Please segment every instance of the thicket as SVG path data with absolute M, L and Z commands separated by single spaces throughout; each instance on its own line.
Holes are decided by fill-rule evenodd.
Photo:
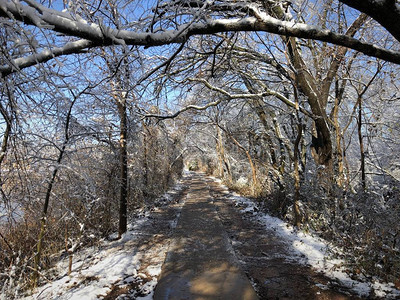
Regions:
M 351 276 L 360 280 L 374 278 L 399 285 L 400 271 L 400 229 L 397 225 L 400 220 L 400 183 L 398 179 L 384 172 L 380 173 L 370 171 L 367 177 L 367 188 L 364 190 L 360 177 L 359 165 L 355 165 L 354 169 L 350 169 L 348 175 L 352 179 L 349 185 L 340 187 L 332 176 L 332 182 L 326 181 L 329 175 L 324 166 L 315 166 L 309 146 L 311 142 L 311 135 L 305 135 L 305 143 L 308 149 L 305 154 L 306 165 L 302 166 L 299 198 L 295 197 L 296 193 L 293 162 L 287 159 L 284 173 L 280 175 L 273 171 L 274 167 L 268 164 L 268 160 L 257 151 L 253 144 L 246 144 L 256 165 L 257 171 L 257 179 L 256 188 L 253 187 L 251 167 L 245 154 L 232 140 L 228 135 L 223 138 L 225 163 L 220 165 L 221 154 L 219 146 L 215 144 L 208 145 L 207 151 L 191 154 L 189 161 L 200 170 L 214 176 L 221 178 L 230 189 L 250 198 L 257 203 L 259 209 L 296 225 L 295 202 L 298 198 L 300 208 L 301 222 L 299 230 L 310 231 L 320 236 L 342 251 L 330 254 L 344 259 Z M 212 131 L 216 131 L 215 126 L 209 124 L 205 134 L 210 136 Z M 242 140 L 245 145 L 247 137 L 242 135 Z M 240 134 L 236 133 L 236 138 L 240 140 Z M 384 169 L 389 170 L 390 165 L 386 165 Z M 196 134 L 196 140 L 200 139 Z
M 118 231 L 119 185 L 119 155 L 117 151 L 117 142 L 111 140 L 111 144 L 100 144 L 91 138 L 74 142 L 67 147 L 66 157 L 62 162 L 52 190 L 50 206 L 48 212 L 39 272 L 41 276 L 39 284 L 44 283 L 51 274 L 47 274 L 47 270 L 61 258 L 70 256 L 73 268 L 74 253 L 88 246 L 95 246 L 101 239 L 108 239 L 110 235 Z M 14 148 L 14 155 L 7 158 L 2 164 L 2 191 L 11 205 L 3 208 L 0 227 L 0 268 L 1 272 L 0 283 L 2 296 L 17 299 L 26 289 L 34 286 L 33 277 L 36 271 L 34 261 L 41 224 L 40 218 L 49 175 L 54 167 L 54 160 L 46 159 L 49 155 L 49 149 L 42 149 L 40 144 L 28 154 L 20 150 L 24 142 L 15 137 Z M 156 199 L 182 175 L 183 163 L 177 140 L 171 138 L 166 130 L 154 125 L 152 131 L 144 133 L 144 128 L 137 128 L 128 143 L 129 185 L 128 194 L 128 220 L 132 220 L 137 210 L 152 207 Z M 148 149 L 144 156 L 143 148 Z

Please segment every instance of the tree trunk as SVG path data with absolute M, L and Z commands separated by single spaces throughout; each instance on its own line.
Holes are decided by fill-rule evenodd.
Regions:
M 248 150 L 245 149 L 243 145 L 242 145 L 229 133 L 224 129 L 224 130 L 232 140 L 246 155 L 250 165 L 252 174 L 252 188 L 251 186 L 252 194 L 254 195 L 258 184 L 257 177 L 257 173 L 255 165 Z
M 57 164 L 53 172 L 49 183 L 46 192 L 44 205 L 40 222 L 41 223 L 39 235 L 37 245 L 37 250 L 34 261 L 34 269 L 35 271 L 33 277 L 33 284 L 36 288 L 38 281 L 40 272 L 39 271 L 41 256 L 43 245 L 43 241 L 44 235 L 46 231 L 47 219 L 47 215 L 49 204 L 51 193 L 55 180 L 57 174 L 59 169 L 59 165 L 61 162 L 65 149 L 66 144 L 65 143 L 61 150 L 58 157 Z
M 2 164 L 6 156 L 11 131 L 12 127 L 12 109 L 14 101 L 14 94 L 13 90 L 11 90 L 7 82 L 6 80 L 4 86 L 8 97 L 8 101 L 10 104 L 11 109 L 11 113 L 8 113 L 5 107 L 0 103 L 0 113 L 2 116 L 5 122 L 5 127 L 1 146 L 0 153 L 0 189 L 1 193 L 4 197 L 6 199 L 5 193 L 3 189 L 2 178 Z
M 272 119 L 274 127 L 275 133 L 279 143 L 280 153 L 278 169 L 281 175 L 285 174 L 286 156 L 285 145 L 287 150 L 288 146 L 284 141 L 284 137 L 283 137 L 278 123 L 275 115 L 272 111 L 271 113 L 272 115 Z M 288 151 L 289 155 L 290 157 L 290 152 L 289 152 Z M 288 150 L 290 151 L 290 148 Z
M 7 203 L 7 197 L 3 189 L 2 168 L 2 164 L 6 156 L 10 134 L 11 132 L 12 123 L 11 119 L 8 114 L 4 109 L 2 105 L 0 103 L 0 111 L 6 123 L 5 126 L 6 126 L 4 131 L 3 138 L 0 151 L 0 190 L 1 194 L 4 198 L 5 203 Z
M 331 135 L 328 123 L 328 118 L 325 110 L 327 102 L 327 97 L 322 96 L 321 89 L 316 80 L 309 71 L 299 51 L 297 40 L 294 38 L 286 38 L 287 47 L 290 60 L 297 72 L 295 74 L 295 80 L 298 87 L 307 97 L 312 112 L 315 116 L 314 121 L 314 133 L 312 137 L 312 145 L 311 145 L 313 157 L 317 164 L 324 165 L 330 170 L 332 165 L 332 146 Z
M 113 49 L 112 52 L 114 56 L 110 62 L 104 50 L 103 53 L 110 72 L 114 72 L 115 78 L 110 81 L 112 92 L 112 96 L 117 106 L 120 122 L 119 129 L 120 133 L 119 142 L 119 190 L 120 194 L 119 201 L 119 220 L 118 233 L 119 239 L 127 230 L 127 210 L 128 188 L 128 165 L 127 142 L 128 135 L 127 120 L 127 101 L 130 78 L 129 62 L 127 58 L 127 50 L 124 46 L 123 50 L 124 58 L 117 63 L 121 63 L 118 70 L 114 70 L 114 65 L 112 61 L 116 58 L 118 62 L 118 56 Z
M 330 88 L 335 77 L 342 62 L 341 58 L 345 56 L 348 50 L 346 47 L 338 47 L 335 51 L 335 57 L 340 58 L 332 60 L 325 78 L 321 81 L 312 75 L 312 73 L 305 62 L 299 49 L 299 45 L 296 38 L 292 37 L 282 37 L 287 45 L 287 50 L 290 61 L 296 71 L 294 75 L 295 81 L 299 88 L 307 97 L 311 110 L 315 117 L 314 119 L 315 131 L 312 139 L 312 154 L 317 164 L 326 166 L 324 173 L 326 177 L 328 173 L 328 181 L 332 181 L 333 163 L 333 147 L 329 125 L 329 121 L 326 110 Z M 361 13 L 353 22 L 346 31 L 346 35 L 350 36 L 354 36 L 368 18 Z
M 150 140 L 148 136 L 150 135 L 150 139 L 151 137 L 148 127 L 142 120 L 143 132 L 143 152 L 144 150 L 143 167 L 144 171 L 143 178 L 143 183 L 145 187 L 146 188 L 149 184 L 149 168 L 148 164 L 149 148 L 149 143 L 148 141 Z
M 344 91 L 344 86 L 340 87 L 338 82 L 336 79 L 335 86 L 335 100 L 334 107 L 332 113 L 332 117 L 333 123 L 335 130 L 336 154 L 337 165 L 338 171 L 337 178 L 336 182 L 339 187 L 343 188 L 345 183 L 344 162 L 344 155 L 342 145 L 343 133 L 342 133 L 339 121 L 339 108 L 342 98 Z
M 219 177 L 222 178 L 224 177 L 224 170 L 223 155 L 222 140 L 220 130 L 218 126 L 217 127 L 217 138 L 216 149 L 218 156 L 218 169 Z
M 219 154 L 220 166 L 219 165 L 220 170 L 219 170 L 221 178 L 224 178 L 224 164 L 227 170 L 228 183 L 232 183 L 232 177 L 231 170 L 229 164 L 226 159 L 225 154 L 221 131 L 219 126 L 217 124 L 217 136 L 218 134 L 217 149 Z
M 245 149 L 236 139 L 231 136 L 231 137 L 238 147 L 242 149 L 245 153 L 249 162 L 250 168 L 251 166 L 252 178 L 252 182 L 251 191 L 253 196 L 255 196 L 256 190 L 258 185 L 257 176 L 257 171 L 254 163 L 248 150 Z
M 5 115 L 2 113 L 4 120 L 5 118 L 6 123 L 6 127 L 4 133 L 2 142 L 1 146 L 0 159 L 0 169 L 1 171 L 1 166 L 4 159 L 5 158 L 8 146 L 8 142 L 11 130 L 11 122 L 9 118 Z
M 262 98 L 256 98 L 251 101 L 251 103 L 264 128 L 263 137 L 267 143 L 271 162 L 271 164 L 274 168 L 279 170 L 279 164 L 277 160 L 275 149 L 275 146 L 270 135 L 269 136 L 268 132 L 270 129 L 270 127 L 267 120 L 267 116 L 264 107 L 264 103 Z M 252 93 L 257 93 L 257 90 L 251 85 L 250 81 L 243 77 L 243 79 L 248 90 Z
M 302 128 L 301 124 L 298 124 L 298 135 L 295 142 L 294 149 L 294 174 L 295 186 L 294 201 L 294 225 L 298 227 L 300 227 L 300 226 L 302 222 L 302 218 L 300 208 L 300 181 L 299 162 L 300 152 L 298 147 L 299 147 L 300 140 L 302 135 Z
M 119 219 L 119 227 L 118 232 L 120 238 L 127 230 L 127 207 L 128 185 L 128 171 L 127 148 L 127 112 L 126 101 L 125 97 L 123 97 L 117 101 L 120 119 L 120 138 L 119 142 L 120 146 L 120 196 Z
M 358 127 L 357 125 L 358 131 L 358 135 L 360 147 L 360 160 L 361 166 L 360 164 L 361 176 L 361 182 L 363 191 L 366 191 L 366 183 L 365 162 L 365 156 L 363 139 L 362 130 L 362 98 L 363 97 L 359 96 L 358 101 L 358 120 L 357 118 Z

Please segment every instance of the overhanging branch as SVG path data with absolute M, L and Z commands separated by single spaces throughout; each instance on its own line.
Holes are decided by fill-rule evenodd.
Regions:
M 172 119 L 178 117 L 180 114 L 189 110 L 205 110 L 211 107 L 216 106 L 225 100 L 253 98 L 262 97 L 267 95 L 267 93 L 263 93 L 253 94 L 249 93 L 239 94 L 232 94 L 221 88 L 211 85 L 207 80 L 203 79 L 194 79 L 192 78 L 188 81 L 193 81 L 202 83 L 208 88 L 221 94 L 226 97 L 220 97 L 217 101 L 210 102 L 203 106 L 193 105 L 189 105 L 184 107 L 183 109 L 179 110 L 173 114 L 169 115 L 152 114 L 148 114 L 144 115 L 144 118 L 156 118 L 161 120 L 168 119 Z
M 225 90 L 221 88 L 217 87 L 213 85 L 205 79 L 190 78 L 189 81 L 193 81 L 201 83 L 209 89 L 223 95 L 224 97 L 220 97 L 217 101 L 210 102 L 203 106 L 193 105 L 189 105 L 178 111 L 173 114 L 169 115 L 152 114 L 148 114 L 144 115 L 144 118 L 156 118 L 160 120 L 177 118 L 180 114 L 189 110 L 205 110 L 211 107 L 216 106 L 225 100 L 242 99 L 257 99 L 262 98 L 266 96 L 271 96 L 275 97 L 281 101 L 289 107 L 296 108 L 296 104 L 291 101 L 279 92 L 273 91 L 269 89 L 265 86 L 263 86 L 264 92 L 258 93 L 248 93 L 232 94 Z M 300 107 L 300 111 L 304 114 L 311 118 L 315 118 L 313 114 L 304 108 Z
M 35 5 L 23 5 L 19 2 L 12 2 L 5 0 L 0 0 L 0 16 L 9 19 L 14 19 L 32 25 L 79 38 L 83 40 L 70 43 L 63 47 L 48 50 L 23 59 L 31 63 L 18 65 L 18 58 L 8 66 L 1 66 L 2 74 L 6 74 L 15 71 L 16 67 L 22 68 L 46 61 L 55 56 L 79 52 L 84 49 L 97 46 L 108 46 L 125 43 L 124 44 L 151 47 L 176 43 L 184 43 L 190 36 L 214 34 L 224 32 L 259 31 L 282 35 L 323 41 L 353 49 L 367 55 L 388 61 L 393 63 L 400 64 L 400 52 L 387 49 L 359 40 L 349 36 L 332 32 L 332 31 L 305 24 L 279 20 L 268 15 L 255 4 L 249 4 L 248 8 L 254 16 L 232 19 L 227 18 L 215 19 L 205 19 L 189 24 L 183 24 L 176 30 L 167 30 L 154 33 L 148 32 L 121 30 L 114 29 L 101 24 L 90 24 L 81 18 L 74 19 L 69 14 L 48 8 L 32 1 Z M 86 48 L 82 44 L 87 43 Z
M 46 49 L 39 53 L 35 54 L 25 57 L 18 58 L 14 60 L 7 65 L 0 66 L 0 72 L 2 78 L 12 73 L 22 69 L 36 65 L 40 63 L 46 62 L 56 57 L 69 54 L 80 53 L 86 49 L 98 46 L 90 40 L 77 40 L 79 41 L 70 42 L 66 44 L 62 47 L 55 47 L 51 49 Z

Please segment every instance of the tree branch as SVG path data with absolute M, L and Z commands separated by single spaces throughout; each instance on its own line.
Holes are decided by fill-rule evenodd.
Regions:
M 0 73 L 3 78 L 8 75 L 12 73 L 23 69 L 29 67 L 36 65 L 40 63 L 46 62 L 56 57 L 64 55 L 78 53 L 82 52 L 86 49 L 91 48 L 98 45 L 89 40 L 82 39 L 72 42 L 67 43 L 62 47 L 57 47 L 43 50 L 42 52 L 25 57 L 18 58 L 14 60 L 7 65 L 0 66 Z
M 0 17 L 17 20 L 29 25 L 32 25 L 83 39 L 80 43 L 67 45 L 68 50 L 65 54 L 75 53 L 85 49 L 81 43 L 87 43 L 86 48 L 100 46 L 107 46 L 123 43 L 133 45 L 150 47 L 178 43 L 184 43 L 190 36 L 199 35 L 205 35 L 226 32 L 253 31 L 262 31 L 281 35 L 318 40 L 350 48 L 365 54 L 391 62 L 400 64 L 400 52 L 387 49 L 361 41 L 355 38 L 306 24 L 284 21 L 274 18 L 261 11 L 259 6 L 253 3 L 247 6 L 254 16 L 232 19 L 215 19 L 205 18 L 190 24 L 183 24 L 176 30 L 165 30 L 154 33 L 150 32 L 140 32 L 114 29 L 101 24 L 90 24 L 81 18 L 74 19 L 69 14 L 45 7 L 33 1 L 28 2 L 36 4 L 31 6 L 23 5 L 19 2 L 12 2 L 5 0 L 0 0 Z M 38 63 L 51 59 L 48 53 L 42 53 L 43 57 Z M 24 58 L 32 62 L 26 66 L 34 65 L 36 53 L 33 57 Z
M 148 114 L 144 115 L 144 118 L 156 118 L 161 120 L 166 119 L 170 119 L 178 117 L 182 113 L 189 110 L 205 110 L 212 106 L 216 106 L 224 100 L 241 99 L 257 99 L 262 98 L 266 96 L 273 96 L 280 100 L 288 106 L 296 109 L 296 104 L 291 101 L 279 92 L 273 91 L 269 89 L 264 85 L 263 86 L 264 92 L 260 93 L 250 93 L 236 94 L 232 94 L 225 90 L 221 88 L 214 86 L 204 79 L 198 79 L 190 78 L 189 81 L 194 81 L 203 83 L 206 87 L 213 91 L 217 92 L 225 96 L 225 98 L 220 98 L 216 101 L 210 102 L 203 106 L 189 105 L 171 115 Z M 311 112 L 300 106 L 300 111 L 304 114 L 311 118 L 315 118 Z
M 266 93 L 250 94 L 231 94 L 225 90 L 214 86 L 204 79 L 196 79 L 190 78 L 189 81 L 194 81 L 203 83 L 206 87 L 221 94 L 225 96 L 225 98 L 221 97 L 217 101 L 210 102 L 203 106 L 193 105 L 189 105 L 171 115 L 148 114 L 144 115 L 144 118 L 156 118 L 161 120 L 166 119 L 170 119 L 175 118 L 185 111 L 192 110 L 205 110 L 212 106 L 216 106 L 225 100 L 240 99 L 253 98 L 262 97 L 266 96 Z
M 382 1 L 370 0 L 338 0 L 341 2 L 349 6 L 367 14 L 378 22 L 400 42 L 400 28 L 399 24 L 400 16 L 400 4 L 395 1 L 391 0 Z

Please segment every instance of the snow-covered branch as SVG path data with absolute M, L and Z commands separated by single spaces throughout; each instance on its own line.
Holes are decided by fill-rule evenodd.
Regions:
M 205 110 L 212 106 L 216 106 L 224 100 L 243 99 L 253 99 L 262 98 L 266 96 L 271 96 L 275 97 L 281 101 L 288 106 L 293 108 L 297 108 L 296 104 L 280 93 L 272 90 L 263 85 L 263 92 L 259 93 L 248 93 L 232 94 L 225 90 L 221 88 L 217 87 L 213 85 L 208 81 L 204 79 L 198 79 L 190 78 L 189 81 L 193 81 L 201 83 L 209 89 L 218 93 L 226 97 L 220 97 L 217 101 L 210 102 L 203 106 L 194 105 L 190 105 L 186 106 L 180 110 L 170 115 L 151 114 L 147 114 L 143 117 L 147 118 L 168 119 L 176 118 L 180 114 L 189 110 Z M 311 118 L 314 118 L 313 114 L 304 108 L 299 106 L 299 110 L 304 114 Z
M 350 48 L 370 56 L 376 57 L 393 63 L 400 64 L 400 52 L 387 49 L 359 40 L 355 38 L 306 24 L 280 20 L 270 16 L 254 3 L 247 5 L 251 16 L 236 18 L 211 18 L 204 15 L 200 20 L 181 25 L 175 29 L 167 29 L 154 32 L 127 30 L 120 30 L 108 27 L 101 23 L 89 23 L 79 16 L 72 17 L 69 13 L 47 8 L 33 1 L 25 1 L 30 5 L 24 5 L 17 1 L 0 0 L 0 17 L 20 21 L 26 24 L 32 25 L 83 39 L 75 45 L 71 44 L 59 48 L 58 54 L 64 47 L 69 49 L 64 54 L 82 51 L 83 47 L 82 43 L 87 43 L 87 48 L 97 46 L 108 46 L 118 44 L 126 44 L 150 47 L 176 43 L 183 43 L 191 36 L 213 34 L 223 32 L 256 31 L 260 31 L 283 35 L 322 41 Z M 51 59 L 50 53 L 45 52 L 22 59 L 26 61 L 30 61 L 30 63 L 19 66 L 18 62 L 12 62 L 13 67 L 2 66 L 2 70 L 6 69 L 10 72 L 17 67 L 21 68 L 32 65 L 35 61 L 39 62 Z M 36 56 L 42 57 L 39 61 Z M 53 54 L 58 51 L 52 50 Z
M 39 53 L 35 54 L 25 57 L 18 58 L 12 61 L 6 65 L 0 66 L 0 72 L 2 78 L 13 72 L 32 66 L 36 65 L 40 63 L 48 61 L 56 57 L 69 54 L 78 53 L 87 49 L 95 46 L 96 44 L 88 40 L 79 40 L 67 43 L 62 47 L 55 47 L 50 49 L 46 49 Z
M 144 118 L 156 118 L 161 120 L 168 119 L 172 119 L 178 117 L 180 114 L 189 110 L 205 110 L 210 107 L 215 106 L 216 106 L 224 100 L 221 98 L 216 101 L 211 102 L 203 106 L 191 105 L 186 106 L 182 109 L 178 111 L 173 114 L 169 115 L 152 114 L 148 114 L 144 115 Z
M 256 98 L 263 97 L 267 95 L 267 92 L 259 93 L 255 94 L 251 93 L 235 94 L 232 94 L 225 90 L 221 88 L 215 86 L 208 82 L 207 80 L 203 79 L 192 79 L 194 78 L 188 80 L 193 81 L 194 81 L 202 83 L 208 88 L 213 91 L 215 91 L 225 96 L 229 99 L 243 99 Z

